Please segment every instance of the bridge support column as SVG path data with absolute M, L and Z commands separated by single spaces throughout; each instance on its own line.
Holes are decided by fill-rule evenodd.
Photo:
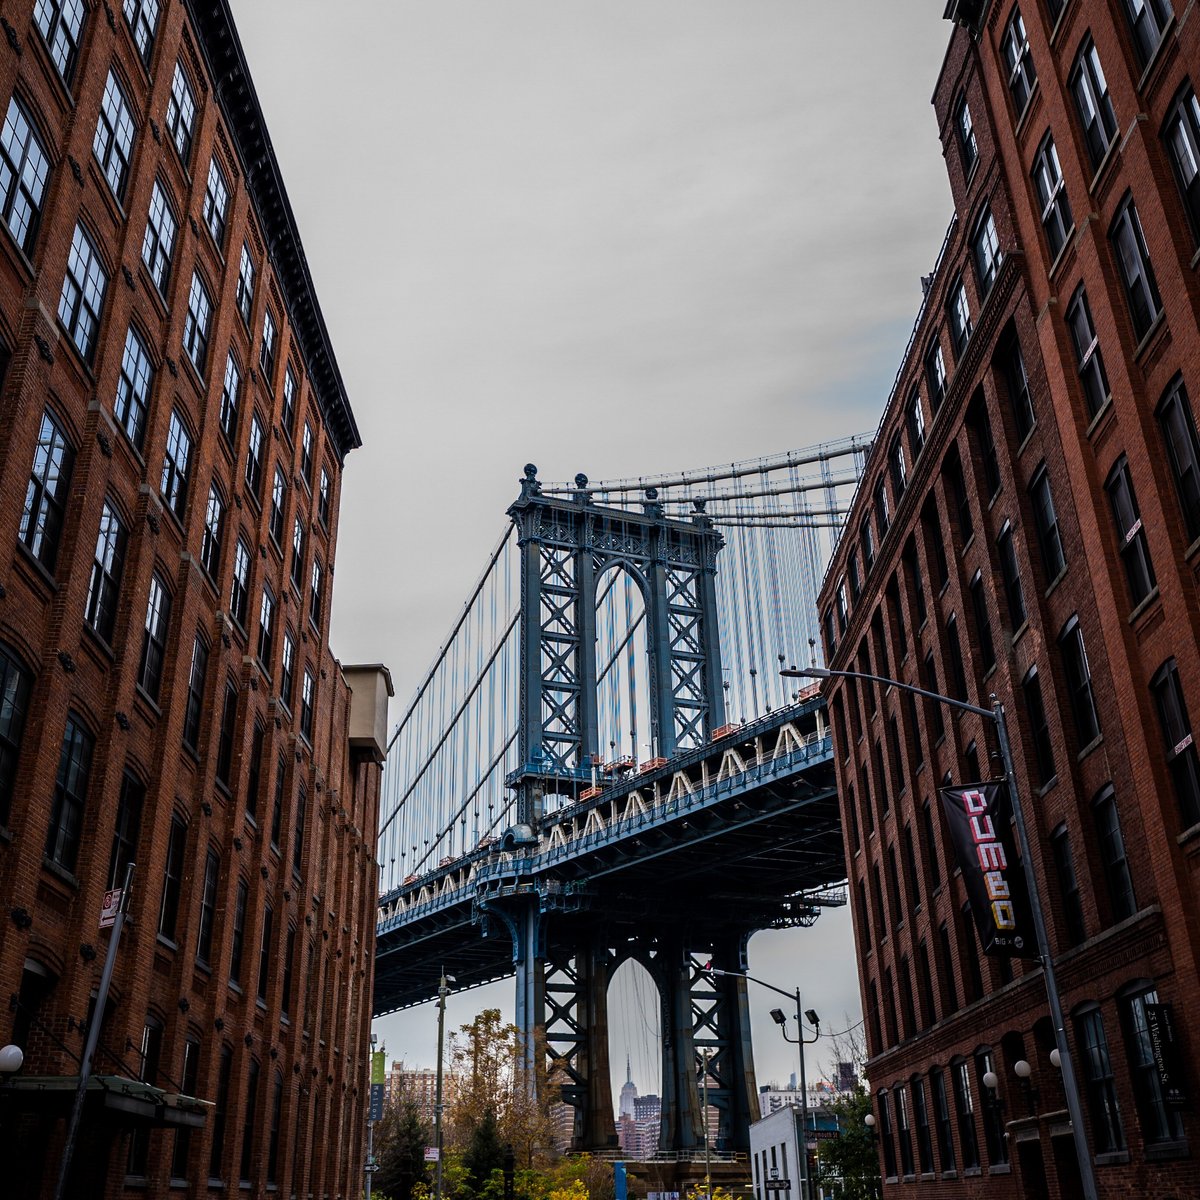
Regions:
M 691 956 L 677 937 L 658 941 L 663 950 L 659 985 L 661 990 L 663 1039 L 662 1052 L 662 1108 L 660 1148 L 666 1151 L 693 1150 L 704 1145 L 691 993 L 694 968 Z
M 540 913 L 536 898 L 529 898 L 514 915 L 510 930 L 513 935 L 516 992 L 515 1003 L 516 1024 L 522 1038 L 523 1056 L 522 1066 L 526 1090 L 530 1095 L 536 1091 L 537 1079 L 538 1030 L 544 1027 L 544 998 L 540 949 Z
M 749 1126 L 760 1117 L 754 1066 L 750 1022 L 747 980 L 736 976 L 716 976 L 714 980 L 716 994 L 715 1021 L 721 1052 L 717 1070 L 722 1103 L 718 1133 L 718 1140 L 723 1150 L 749 1152 Z M 714 967 L 734 972 L 744 972 L 747 966 L 745 950 L 749 935 L 743 935 L 718 947 L 712 961 Z

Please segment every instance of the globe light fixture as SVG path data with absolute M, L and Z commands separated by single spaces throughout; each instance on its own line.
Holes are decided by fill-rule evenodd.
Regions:
M 9 1044 L 0 1048 L 0 1075 L 10 1076 L 20 1070 L 23 1064 L 24 1058 L 23 1050 L 15 1044 Z
M 1027 1061 L 1023 1059 L 1019 1059 L 1013 1065 L 1014 1074 L 1021 1080 L 1028 1080 L 1032 1072 L 1031 1064 Z

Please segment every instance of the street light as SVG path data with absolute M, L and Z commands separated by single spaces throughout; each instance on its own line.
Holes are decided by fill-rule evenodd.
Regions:
M 855 679 L 894 687 L 993 721 L 995 725 L 1020 849 L 1021 861 L 1031 907 L 1038 950 L 1056 1042 L 1057 1066 L 1061 1068 L 1065 1097 L 1071 1122 L 1073 1140 L 1080 1173 L 1084 1200 L 1098 1200 L 1097 1185 L 1084 1122 L 1080 1093 L 1065 1029 L 1065 1023 L 1025 821 L 1017 786 L 1004 708 L 1000 700 L 993 695 L 991 708 L 985 708 L 900 681 L 867 673 L 813 667 L 801 669 L 791 668 L 780 672 L 782 676 L 820 680 L 832 678 Z
M 21 1069 L 24 1059 L 23 1049 L 14 1044 L 9 1044 L 0 1048 L 0 1081 L 6 1079 Z
M 446 999 L 450 992 L 449 984 L 456 982 L 455 977 L 446 975 L 443 969 L 439 982 L 438 993 L 438 1022 L 436 1068 L 435 1131 L 435 1138 L 437 1157 L 435 1172 L 435 1200 L 441 1200 L 443 1175 L 443 1121 L 444 1031 Z
M 704 969 L 706 974 L 740 978 L 750 981 L 795 1001 L 795 1015 L 798 1026 L 798 1039 L 788 1037 L 786 1029 L 787 1017 L 781 1008 L 770 1009 L 770 1017 L 780 1028 L 785 1040 L 799 1046 L 801 1093 L 802 1127 L 802 1145 L 800 1149 L 800 1200 L 811 1200 L 811 1192 L 807 1158 L 808 1118 L 808 1109 L 804 1045 L 816 1043 L 820 1036 L 818 1016 L 814 1009 L 802 1010 L 799 987 L 792 993 L 746 973 L 723 970 L 709 964 Z M 812 1039 L 804 1039 L 804 1022 L 806 1018 L 816 1031 Z

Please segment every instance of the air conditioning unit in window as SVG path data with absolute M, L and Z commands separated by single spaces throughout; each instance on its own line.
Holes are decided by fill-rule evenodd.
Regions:
M 987 0 L 948 0 L 944 13 L 944 18 L 952 21 L 964 27 L 973 34 L 978 34 L 984 11 L 987 5 Z

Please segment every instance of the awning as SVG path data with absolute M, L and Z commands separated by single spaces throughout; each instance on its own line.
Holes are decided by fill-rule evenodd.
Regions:
M 88 1079 L 84 1110 L 93 1115 L 104 1115 L 118 1123 L 162 1127 L 203 1127 L 212 1102 L 165 1091 L 145 1082 L 115 1075 L 94 1075 Z M 0 1084 L 0 1104 L 23 1111 L 39 1111 L 54 1115 L 68 1115 L 79 1085 L 79 1076 L 27 1076 L 17 1075 Z

